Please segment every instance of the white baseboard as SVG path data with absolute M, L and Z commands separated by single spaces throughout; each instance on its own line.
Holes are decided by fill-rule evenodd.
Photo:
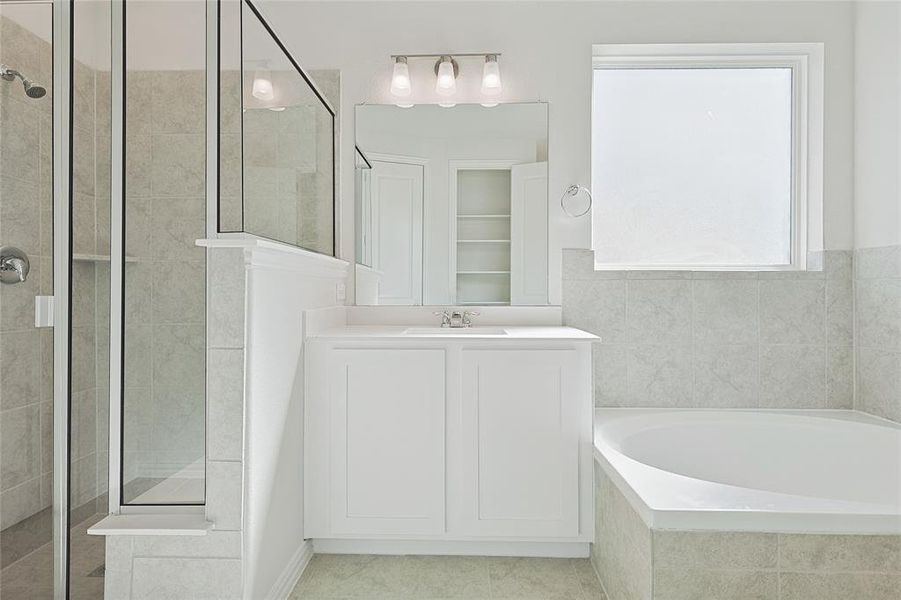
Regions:
M 277 580 L 267 597 L 273 600 L 283 600 L 287 598 L 293 590 L 313 556 L 313 545 L 309 540 L 305 540 L 297 550 Z
M 561 558 L 588 558 L 590 544 L 586 542 L 523 542 L 509 541 L 383 540 L 319 539 L 313 539 L 314 553 L 339 554 L 433 555 L 507 556 Z

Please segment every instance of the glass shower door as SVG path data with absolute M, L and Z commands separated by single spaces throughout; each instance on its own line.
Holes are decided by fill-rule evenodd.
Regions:
M 74 36 L 71 41 L 71 126 L 70 249 L 69 350 L 68 431 L 68 490 L 67 513 L 69 535 L 67 551 L 68 597 L 73 600 L 103 598 L 104 588 L 105 537 L 87 535 L 87 529 L 108 514 L 109 348 L 110 333 L 111 135 L 111 2 L 74 2 L 72 16 Z
M 50 2 L 0 3 L 0 281 L 0 467 L 0 595 L 4 598 L 51 598 L 53 593 L 53 342 L 53 328 L 38 328 L 35 322 L 35 297 L 53 295 L 53 224 L 52 161 L 53 119 L 52 104 L 53 10 Z

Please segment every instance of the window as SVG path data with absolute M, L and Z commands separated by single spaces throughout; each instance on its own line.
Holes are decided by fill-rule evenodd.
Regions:
M 822 184 L 812 182 L 821 175 L 822 55 L 819 44 L 746 44 L 736 45 L 594 46 L 592 134 L 593 247 L 598 268 L 721 269 L 804 269 L 808 250 L 822 249 Z

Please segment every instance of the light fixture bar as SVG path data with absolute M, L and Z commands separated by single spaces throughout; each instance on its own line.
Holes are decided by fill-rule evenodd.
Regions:
M 414 59 L 422 58 L 439 59 L 444 56 L 450 56 L 454 58 L 464 57 L 483 57 L 490 55 L 498 57 L 502 56 L 502 54 L 498 52 L 459 53 L 446 53 L 424 54 L 392 54 L 390 57 L 393 61 L 399 58 Z

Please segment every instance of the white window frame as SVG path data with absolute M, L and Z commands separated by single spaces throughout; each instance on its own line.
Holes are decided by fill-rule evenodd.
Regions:
M 720 43 L 712 44 L 593 44 L 592 70 L 607 69 L 676 68 L 792 68 L 792 125 L 791 260 L 789 265 L 740 265 L 643 264 L 628 265 L 596 262 L 595 270 L 792 271 L 822 269 L 821 262 L 808 258 L 820 255 L 823 249 L 823 162 L 824 48 L 822 43 Z M 592 247 L 597 248 L 597 228 L 592 227 Z M 596 122 L 594 101 L 592 97 L 592 123 Z M 592 210 L 592 225 L 596 217 Z M 593 193 L 597 202 L 600 194 Z

